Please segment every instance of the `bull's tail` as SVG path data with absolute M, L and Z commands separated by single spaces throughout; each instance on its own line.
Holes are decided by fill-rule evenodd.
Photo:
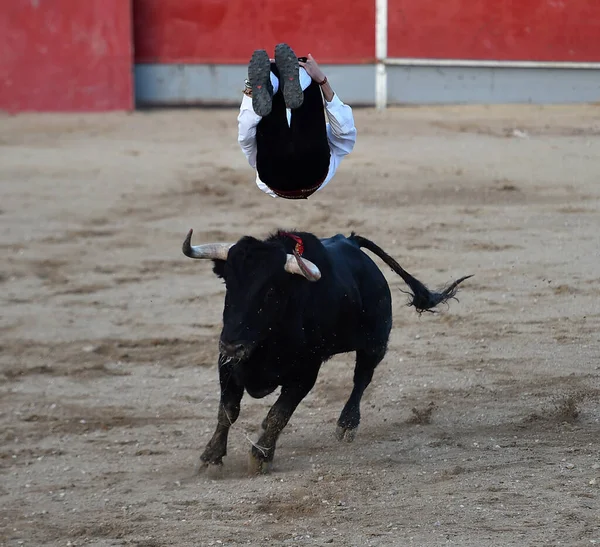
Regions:
M 455 297 L 458 290 L 458 285 L 465 280 L 473 276 L 471 275 L 465 276 L 451 283 L 448 287 L 438 292 L 432 292 L 421 282 L 406 271 L 390 256 L 376 244 L 372 241 L 356 234 L 352 233 L 351 238 L 361 247 L 369 250 L 383 260 L 393 271 L 399 275 L 410 288 L 413 293 L 409 293 L 411 297 L 410 305 L 414 306 L 419 313 L 426 311 L 431 311 L 434 307 Z

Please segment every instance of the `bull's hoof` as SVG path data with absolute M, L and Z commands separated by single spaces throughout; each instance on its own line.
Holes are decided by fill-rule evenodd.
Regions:
M 204 476 L 211 479 L 218 479 L 222 477 L 223 473 L 223 464 L 222 460 L 216 461 L 214 462 L 206 461 L 201 458 L 196 468 L 196 474 Z
M 353 429 L 343 427 L 338 425 L 336 429 L 336 437 L 339 441 L 350 442 L 354 441 L 357 432 L 357 428 L 351 428 Z
M 270 473 L 272 468 L 272 462 L 261 459 L 250 453 L 249 457 L 248 466 L 248 471 L 250 475 L 265 475 Z

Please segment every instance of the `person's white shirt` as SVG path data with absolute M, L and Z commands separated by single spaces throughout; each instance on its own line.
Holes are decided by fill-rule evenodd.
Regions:
M 324 100 L 328 121 L 326 125 L 327 137 L 330 150 L 330 160 L 329 169 L 326 177 L 319 189 L 320 190 L 329 182 L 334 175 L 342 159 L 352 151 L 355 145 L 357 132 L 355 126 L 351 107 L 345 104 L 335 94 L 330 102 Z M 238 120 L 238 142 L 250 165 L 255 169 L 257 156 L 256 129 L 261 117 L 254 112 L 251 97 L 244 95 L 241 105 Z M 270 188 L 261 181 L 257 172 L 256 179 L 256 184 L 264 192 L 274 197 L 278 197 Z M 287 108 L 288 125 L 291 119 L 291 110 Z

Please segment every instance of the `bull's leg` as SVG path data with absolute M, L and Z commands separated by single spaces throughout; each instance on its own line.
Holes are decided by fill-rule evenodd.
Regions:
M 360 403 L 365 390 L 371 382 L 376 366 L 380 363 L 386 351 L 374 353 L 358 350 L 356 357 L 356 364 L 354 374 L 354 386 L 350 396 L 343 409 L 338 420 L 336 435 L 339 440 L 344 440 L 351 443 L 354 440 L 358 426 L 360 422 Z
M 244 392 L 244 388 L 236 383 L 232 375 L 232 367 L 223 356 L 219 356 L 219 373 L 221 392 L 220 402 L 216 429 L 200 458 L 202 466 L 207 466 L 211 464 L 216 465 L 222 465 L 222 458 L 226 455 L 228 434 L 231 426 L 237 420 L 240 410 L 240 403 Z
M 292 385 L 283 386 L 280 396 L 271 408 L 262 424 L 262 431 L 257 442 L 252 446 L 249 463 L 249 470 L 251 474 L 269 473 L 275 451 L 277 439 L 301 401 L 311 390 L 316 380 L 318 372 L 318 367 L 310 377 L 300 380 Z

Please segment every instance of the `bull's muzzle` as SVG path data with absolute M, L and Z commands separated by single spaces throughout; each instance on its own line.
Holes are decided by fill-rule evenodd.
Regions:
M 243 361 L 249 358 L 251 352 L 251 348 L 246 344 L 238 342 L 231 343 L 223 342 L 222 339 L 219 343 L 219 349 L 221 354 L 226 356 L 226 357 L 240 361 Z

